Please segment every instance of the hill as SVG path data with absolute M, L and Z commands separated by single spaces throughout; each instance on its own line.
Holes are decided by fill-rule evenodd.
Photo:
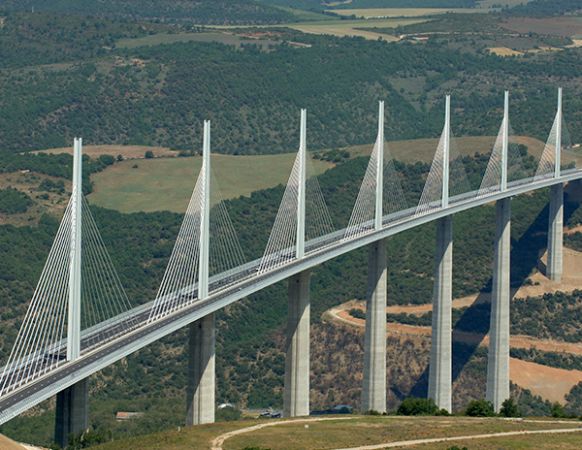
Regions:
M 295 16 L 288 12 L 251 0 L 206 0 L 198 1 L 178 0 L 145 0 L 138 2 L 127 0 L 102 0 L 98 2 L 87 0 L 63 0 L 59 1 L 43 0 L 4 0 L 0 6 L 0 11 L 33 11 L 41 13 L 73 14 L 87 16 L 140 19 L 168 22 L 176 21 L 203 24 L 255 24 L 276 23 L 295 20 Z
M 576 450 L 581 438 L 582 426 L 576 421 L 534 420 L 513 420 L 478 418 L 396 417 L 344 416 L 334 417 L 272 421 L 267 420 L 205 425 L 183 430 L 160 433 L 135 439 L 123 440 L 97 447 L 101 449 L 121 450 L 138 448 L 178 450 L 190 448 L 221 450 L 240 449 L 244 448 L 281 450 L 339 448 L 354 450 L 368 448 L 408 447 L 416 441 L 414 448 L 442 449 L 444 445 L 470 446 L 470 448 L 510 448 L 517 444 L 522 448 L 548 449 L 553 448 Z M 547 439 L 540 439 L 539 434 L 547 435 Z
M 189 151 L 200 147 L 202 119 L 213 120 L 213 147 L 218 153 L 237 154 L 285 153 L 296 149 L 299 107 L 308 108 L 308 148 L 315 150 L 364 144 L 375 136 L 377 100 L 384 99 L 388 108 L 386 136 L 391 140 L 438 136 L 442 125 L 444 94 L 453 92 L 453 126 L 455 135 L 496 135 L 500 123 L 503 89 L 511 88 L 511 116 L 515 134 L 532 136 L 545 142 L 556 105 L 556 79 L 565 87 L 564 111 L 575 142 L 582 141 L 580 115 L 582 93 L 579 81 L 581 49 L 572 48 L 522 59 L 491 56 L 486 46 L 471 49 L 469 40 L 459 47 L 449 43 L 446 37 L 418 45 L 408 42 L 391 43 L 308 35 L 286 29 L 233 31 L 275 41 L 277 45 L 244 45 L 239 48 L 215 42 L 187 41 L 119 49 L 116 43 L 147 36 L 200 32 L 199 28 L 153 23 L 130 23 L 104 18 L 13 13 L 6 15 L 0 34 L 0 91 L 3 107 L 0 113 L 0 154 L 67 146 L 74 135 L 83 135 L 86 144 L 128 144 L 167 147 Z

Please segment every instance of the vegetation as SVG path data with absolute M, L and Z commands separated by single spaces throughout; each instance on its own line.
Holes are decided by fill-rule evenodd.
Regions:
M 255 24 L 276 23 L 293 20 L 295 16 L 285 11 L 262 4 L 252 0 L 204 0 L 195 2 L 184 0 L 147 0 L 137 3 L 130 0 L 104 0 L 97 2 L 86 0 L 37 1 L 33 0 L 4 0 L 0 8 L 9 11 L 33 11 L 40 13 L 75 14 L 85 16 L 95 16 L 121 18 L 136 18 L 144 20 L 188 22 L 202 24 Z
M 436 404 L 435 404 L 433 399 L 409 397 L 403 400 L 397 410 L 397 414 L 407 416 L 429 415 L 433 416 L 440 415 L 447 415 L 447 410 L 440 410 Z
M 302 422 L 275 425 L 234 436 L 223 442 L 226 449 L 275 449 L 290 450 L 299 448 L 309 450 L 322 449 L 322 442 L 333 448 L 350 448 L 362 445 L 377 445 L 384 443 L 417 439 L 517 431 L 570 428 L 576 424 L 571 423 L 565 424 L 558 421 L 519 422 L 500 419 L 455 417 L 406 417 L 374 416 L 354 416 L 347 418 L 308 423 Z M 194 445 L 200 448 L 205 448 L 211 440 L 224 433 L 238 429 L 254 426 L 261 421 L 216 424 L 209 426 L 167 431 L 137 438 L 120 439 L 101 446 L 99 450 L 123 450 L 139 448 L 157 449 L 169 448 L 180 450 L 190 448 Z M 530 448 L 545 448 L 544 443 L 537 434 L 531 437 L 520 435 L 517 443 L 510 437 L 498 437 L 494 448 L 524 448 L 523 442 Z M 550 445 L 569 450 L 578 449 L 580 438 L 579 433 L 574 434 L 563 433 L 552 435 Z M 488 448 L 490 437 L 486 440 L 471 440 L 470 448 L 479 445 Z M 441 443 L 434 448 L 445 448 Z
M 529 16 L 536 17 L 559 16 L 572 12 L 581 11 L 580 2 L 577 0 L 534 0 L 520 5 L 507 11 L 506 14 L 516 16 Z
M 486 400 L 472 400 L 468 405 L 465 411 L 466 416 L 479 417 L 491 417 L 495 416 L 495 414 L 492 403 Z
M 502 404 L 502 406 L 499 414 L 504 417 L 520 417 L 521 413 L 518 406 L 512 398 L 510 398 L 505 400 Z
M 527 298 L 521 301 L 512 303 L 512 334 L 525 334 L 542 338 L 556 339 L 568 342 L 580 342 L 582 335 L 579 324 L 582 319 L 582 291 L 576 290 L 569 294 L 558 292 L 551 294 L 545 294 L 541 297 Z
M 32 199 L 26 194 L 14 188 L 8 188 L 6 189 L 0 189 L 0 213 L 9 214 L 14 214 L 26 212 L 26 211 L 33 203 Z
M 75 134 L 82 134 L 86 142 L 157 145 L 186 150 L 200 147 L 202 120 L 209 117 L 213 122 L 213 149 L 230 154 L 279 153 L 291 151 L 297 146 L 298 109 L 309 108 L 309 149 L 338 148 L 372 141 L 376 131 L 376 101 L 383 98 L 389 106 L 386 134 L 390 139 L 436 136 L 442 125 L 442 101 L 444 94 L 454 90 L 453 107 L 463 110 L 462 120 L 454 120 L 455 134 L 496 135 L 500 120 L 503 88 L 512 88 L 512 121 L 515 131 L 546 139 L 555 106 L 555 87 L 548 81 L 559 78 L 566 89 L 565 113 L 576 143 L 580 138 L 579 116 L 573 113 L 581 108 L 580 84 L 576 82 L 581 63 L 580 50 L 574 49 L 525 61 L 499 58 L 484 54 L 469 54 L 450 48 L 446 42 L 430 42 L 425 45 L 380 42 L 304 35 L 278 28 L 275 39 L 301 42 L 312 47 L 299 49 L 283 43 L 268 51 L 246 46 L 240 50 L 215 43 L 187 42 L 119 50 L 111 43 L 123 36 L 141 36 L 160 31 L 164 24 L 146 24 L 143 28 L 104 18 L 9 13 L 0 32 L 0 67 L 12 69 L 0 72 L 0 140 L 2 153 L 65 146 Z M 500 78 L 507 80 L 504 86 L 497 84 Z
M 575 355 L 567 353 L 545 352 L 535 349 L 528 349 L 512 348 L 510 352 L 511 357 L 518 358 L 523 360 L 530 361 L 547 366 L 560 368 L 568 370 L 582 370 L 582 356 Z

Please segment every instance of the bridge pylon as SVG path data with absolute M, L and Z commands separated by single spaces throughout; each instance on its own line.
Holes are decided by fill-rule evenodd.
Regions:
M 550 189 L 549 214 L 547 253 L 546 276 L 556 282 L 560 282 L 563 271 L 563 218 L 564 200 L 563 183 L 553 185 Z M 552 132 L 548 141 L 554 140 L 554 169 L 553 176 L 557 178 L 561 175 L 562 128 L 563 123 L 562 106 L 562 88 L 558 89 L 558 104 L 556 116 L 554 124 L 555 132 L 555 137 L 552 138 Z
M 376 411 L 380 413 L 386 412 L 386 386 L 387 382 L 386 361 L 386 337 L 387 273 L 386 240 L 379 240 L 369 245 L 368 268 L 368 281 L 366 301 L 366 322 L 364 346 L 364 361 L 362 395 L 362 411 Z M 372 165 L 375 161 L 375 193 L 374 230 L 381 230 L 383 226 L 384 162 L 384 102 L 379 102 L 377 149 L 376 159 L 372 159 Z
M 487 375 L 486 398 L 493 404 L 495 412 L 499 412 L 504 401 L 510 397 L 509 351 L 510 347 L 510 269 L 511 231 L 511 198 L 504 198 L 496 202 L 496 220 L 495 247 L 492 284 Z

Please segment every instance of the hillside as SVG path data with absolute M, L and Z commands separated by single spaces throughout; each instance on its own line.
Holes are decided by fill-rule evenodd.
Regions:
M 386 134 L 391 140 L 438 136 L 442 124 L 443 94 L 453 93 L 453 130 L 455 135 L 495 135 L 500 124 L 503 89 L 512 88 L 512 122 L 515 133 L 546 140 L 555 108 L 557 80 L 565 87 L 565 113 L 574 143 L 582 140 L 580 121 L 580 55 L 581 49 L 569 48 L 559 52 L 541 53 L 526 59 L 502 58 L 490 55 L 487 49 L 468 52 L 442 38 L 420 45 L 405 42 L 391 43 L 306 35 L 280 27 L 257 36 L 276 42 L 265 47 L 247 44 L 237 50 L 233 45 L 219 44 L 217 37 L 207 37 L 211 42 L 187 41 L 127 48 L 116 46 L 122 39 L 183 33 L 194 35 L 202 29 L 154 23 L 129 23 L 100 18 L 9 13 L 0 32 L 0 144 L 0 154 L 67 146 L 74 135 L 83 135 L 86 144 L 129 144 L 167 147 L 189 151 L 200 147 L 200 131 L 203 118 L 213 120 L 213 147 L 216 152 L 233 154 L 282 153 L 296 149 L 299 107 L 308 108 L 308 147 L 313 150 L 368 143 L 375 134 L 377 100 L 386 99 L 388 117 Z M 251 34 L 257 30 L 234 30 L 230 33 Z M 301 48 L 289 43 L 300 42 Z
M 582 426 L 574 421 L 468 418 L 408 417 L 338 416 L 334 417 L 284 420 L 273 421 L 267 420 L 205 425 L 183 430 L 165 432 L 139 438 L 122 440 L 96 447 L 105 450 L 120 450 L 138 448 L 178 450 L 192 448 L 220 450 L 252 449 L 294 450 L 300 448 L 305 450 L 342 448 L 348 450 L 360 450 L 376 448 L 405 447 L 428 449 L 443 449 L 444 444 L 456 449 L 461 447 L 453 445 L 469 445 L 471 449 L 493 448 L 514 448 L 515 444 L 522 448 L 543 449 L 556 448 L 573 450 L 578 448 Z
M 183 22 L 201 24 L 268 24 L 291 21 L 296 17 L 292 14 L 252 0 L 204 0 L 200 1 L 178 0 L 148 0 L 137 2 L 129 0 L 102 0 L 97 2 L 88 0 L 4 0 L 0 6 L 0 11 L 34 11 L 38 13 L 51 13 L 131 19 L 137 19 L 167 22 Z

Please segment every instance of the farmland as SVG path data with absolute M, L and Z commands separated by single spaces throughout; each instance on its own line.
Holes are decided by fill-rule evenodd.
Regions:
M 163 210 L 181 212 L 185 210 L 201 166 L 201 156 L 188 158 L 166 158 L 119 162 L 106 170 L 93 176 L 94 192 L 89 196 L 89 200 L 96 205 L 125 212 L 143 211 L 147 212 Z M 226 199 L 249 195 L 254 191 L 286 183 L 296 154 L 248 156 L 217 155 L 212 155 L 213 171 L 219 183 L 222 196 Z M 312 165 L 315 174 L 321 173 L 333 165 L 326 162 L 313 160 Z
M 330 10 L 327 11 L 342 16 L 354 16 L 365 19 L 382 18 L 411 17 L 416 17 L 429 16 L 448 13 L 475 13 L 475 10 L 470 8 L 366 8 L 364 9 L 352 9 Z

